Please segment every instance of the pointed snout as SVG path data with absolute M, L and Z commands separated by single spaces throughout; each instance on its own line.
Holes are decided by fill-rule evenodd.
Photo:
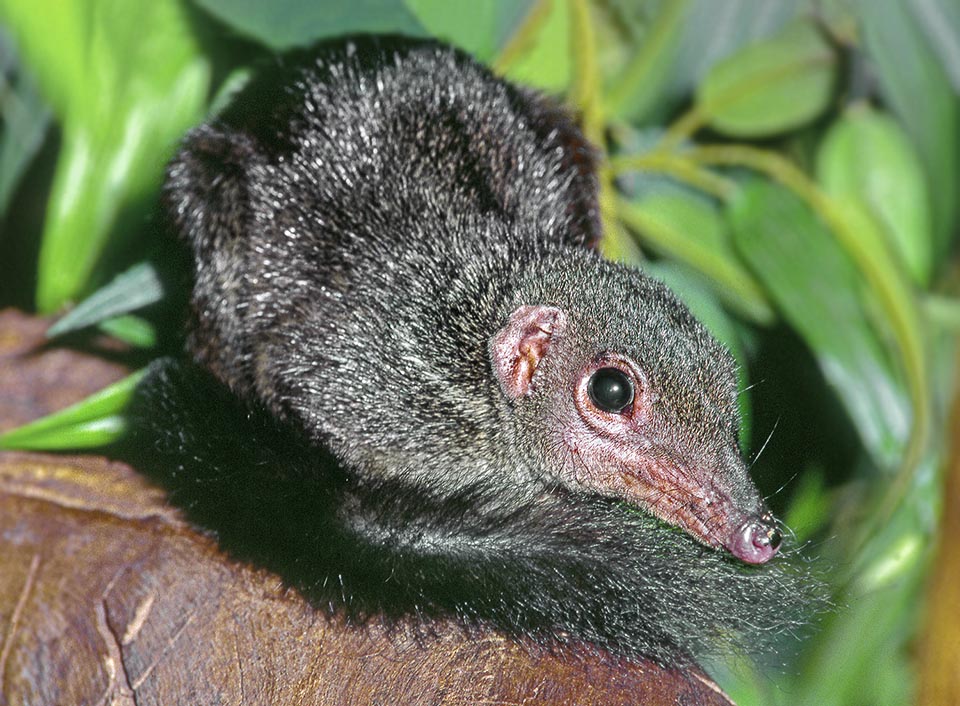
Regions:
M 752 564 L 762 564 L 771 559 L 777 552 L 782 540 L 782 535 L 773 518 L 768 512 L 761 516 L 749 519 L 736 528 L 731 534 L 725 545 L 732 554 L 744 562 Z

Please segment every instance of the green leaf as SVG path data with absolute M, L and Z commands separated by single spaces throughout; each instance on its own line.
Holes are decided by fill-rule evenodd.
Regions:
M 102 331 L 118 339 L 138 348 L 154 348 L 158 342 L 158 335 L 155 327 L 148 320 L 132 315 L 124 315 L 101 322 L 98 327 Z
M 925 32 L 934 51 L 939 55 L 942 67 L 949 77 L 955 93 L 960 94 L 960 4 L 953 0 L 910 0 L 908 3 L 919 24 Z
M 764 292 L 750 272 L 742 264 L 729 242 L 728 226 L 715 206 L 707 199 L 678 191 L 666 193 L 653 193 L 639 200 L 620 202 L 619 214 L 625 223 L 653 248 L 691 266 L 712 281 L 718 294 L 730 305 L 746 317 L 758 322 L 769 322 L 773 317 Z
M 7 0 L 3 7 L 4 16 L 36 75 L 43 91 L 59 115 L 62 125 L 62 148 L 47 209 L 38 276 L 37 305 L 44 312 L 52 312 L 85 292 L 112 230 L 117 229 L 128 239 L 138 233 L 144 212 L 135 206 L 156 192 L 164 165 L 182 132 L 202 116 L 208 89 L 210 68 L 195 43 L 184 4 L 175 0 L 134 3 L 122 0 Z
M 816 468 L 809 468 L 799 475 L 784 522 L 792 531 L 795 544 L 800 545 L 814 537 L 827 522 L 830 516 L 830 505 L 822 469 Z
M 127 427 L 122 413 L 134 394 L 135 388 L 146 372 L 141 370 L 107 387 L 84 400 L 62 410 L 0 435 L 0 449 L 41 450 L 54 450 L 94 448 L 116 441 Z
M 451 43 L 467 51 L 480 61 L 490 62 L 533 4 L 531 0 L 475 0 L 469 3 L 458 3 L 447 0 L 404 0 L 407 6 L 420 23 L 431 35 Z
M 898 118 L 918 151 L 925 169 L 931 196 L 931 212 L 933 224 L 935 262 L 947 252 L 956 225 L 958 194 L 960 190 L 960 110 L 947 76 L 927 37 L 917 24 L 906 3 L 899 0 L 860 0 L 857 4 L 862 25 L 866 52 L 873 63 L 883 96 Z
M 607 91 L 606 100 L 608 111 L 616 118 L 641 117 L 649 114 L 653 105 L 660 101 L 666 83 L 670 77 L 669 68 L 674 61 L 689 8 L 690 0 L 668 0 L 655 16 L 642 40 L 637 42 L 633 55 L 617 76 Z
M 803 0 L 782 0 L 758 3 L 754 0 L 725 0 L 721 3 L 711 0 L 693 0 L 685 20 L 676 62 L 672 74 L 671 85 L 688 95 L 716 64 L 742 49 L 777 34 L 803 11 Z
M 572 58 L 569 50 L 570 42 L 570 14 L 562 3 L 552 1 L 546 9 L 547 16 L 534 38 L 532 45 L 523 53 L 522 57 L 510 63 L 505 75 L 510 80 L 554 93 L 560 93 L 568 87 L 572 76 Z
M 755 180 L 747 182 L 730 204 L 729 215 L 735 241 L 742 255 L 785 317 L 803 337 L 815 355 L 826 378 L 833 386 L 857 428 L 866 447 L 881 468 L 891 469 L 897 466 L 909 435 L 912 416 L 910 400 L 876 333 L 872 328 L 860 294 L 865 284 L 846 253 L 802 201 L 783 188 L 770 183 Z
M 913 676 L 908 667 L 907 648 L 905 644 L 915 629 L 918 608 L 923 604 L 920 578 L 915 575 L 911 581 L 904 581 L 880 591 L 858 595 L 842 595 L 837 599 L 844 608 L 827 614 L 818 627 L 819 634 L 807 652 L 800 679 L 788 702 L 792 706 L 849 706 L 853 704 L 892 706 L 910 703 Z
M 795 128 L 808 122 L 820 114 L 828 106 L 832 93 L 836 59 L 830 47 L 813 26 L 806 22 L 796 22 L 773 38 L 747 47 L 714 66 L 697 89 L 695 107 L 701 119 L 715 129 L 730 135 L 746 137 L 764 137 Z
M 49 111 L 41 98 L 31 72 L 19 62 L 13 44 L 8 35 L 0 25 L 0 127 L 0 219 L 4 216 L 20 179 L 41 145 L 49 124 Z
M 849 111 L 831 127 L 817 154 L 817 178 L 831 196 L 861 204 L 883 227 L 889 243 L 904 262 L 917 283 L 929 283 L 932 267 L 932 237 L 928 193 L 922 166 L 905 134 L 894 120 L 862 104 Z
M 194 0 L 198 5 L 239 33 L 278 50 L 307 45 L 318 39 L 356 33 L 397 33 L 412 36 L 424 36 L 424 30 L 402 0 L 326 0 L 319 2 L 312 0 L 274 0 L 267 2 L 260 0 Z
M 116 277 L 108 284 L 98 290 L 49 328 L 46 335 L 51 338 L 88 327 L 157 302 L 163 298 L 164 290 L 154 265 L 148 261 L 135 265 Z

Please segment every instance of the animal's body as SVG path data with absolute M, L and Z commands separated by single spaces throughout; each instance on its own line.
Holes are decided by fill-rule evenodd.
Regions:
M 644 654 L 666 663 L 682 661 L 717 638 L 743 634 L 745 625 L 778 625 L 768 606 L 788 601 L 795 586 L 774 566 L 753 568 L 775 554 L 780 536 L 739 459 L 735 376 L 732 359 L 664 286 L 627 267 L 605 262 L 591 247 L 600 236 L 594 154 L 569 118 L 549 101 L 497 79 L 463 54 L 435 44 L 363 38 L 299 54 L 264 72 L 220 119 L 193 132 L 170 167 L 165 195 L 172 226 L 190 249 L 195 267 L 189 352 L 215 378 L 177 368 L 156 373 L 152 403 L 166 420 L 159 447 L 177 462 L 177 481 L 196 504 L 226 478 L 225 513 L 261 514 L 282 521 L 263 530 L 287 546 L 297 583 L 315 596 L 365 612 L 455 613 L 523 636 L 587 641 L 627 656 Z

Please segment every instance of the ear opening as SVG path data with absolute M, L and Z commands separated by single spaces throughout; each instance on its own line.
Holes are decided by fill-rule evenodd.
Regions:
M 522 305 L 512 312 L 507 323 L 491 340 L 491 353 L 494 371 L 503 390 L 509 399 L 514 400 L 531 393 L 533 377 L 542 360 L 547 354 L 555 336 L 566 327 L 566 316 L 562 310 L 555 307 L 540 305 Z

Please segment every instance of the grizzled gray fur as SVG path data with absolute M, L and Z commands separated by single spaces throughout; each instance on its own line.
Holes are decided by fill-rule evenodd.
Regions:
M 591 642 L 628 656 L 642 654 L 673 664 L 731 637 L 749 643 L 790 623 L 775 608 L 791 601 L 798 585 L 779 564 L 749 568 L 722 552 L 744 552 L 744 542 L 780 541 L 738 455 L 735 375 L 731 358 L 664 286 L 627 267 L 605 262 L 591 247 L 600 238 L 594 154 L 565 113 L 545 99 L 497 79 L 462 53 L 435 44 L 374 37 L 338 43 L 284 57 L 261 74 L 220 118 L 191 132 L 169 169 L 165 198 L 172 227 L 192 253 L 194 281 L 189 351 L 207 374 L 173 365 L 157 369 L 150 401 L 166 419 L 153 443 L 176 464 L 175 482 L 193 506 L 216 500 L 250 522 L 242 533 L 266 532 L 290 554 L 295 583 L 332 609 L 457 614 L 522 636 Z M 563 426 L 576 417 L 570 375 L 612 352 L 634 378 L 643 439 L 609 470 L 576 460 L 595 443 Z M 656 477 L 665 466 L 701 469 L 690 483 L 703 507 L 683 520 L 661 495 L 635 491 L 633 460 Z M 537 371 L 520 381 L 524 393 L 511 396 L 511 361 L 498 352 L 514 331 Z M 523 327 L 523 307 L 534 307 L 541 324 Z M 607 470 L 624 476 L 626 485 L 606 486 Z M 595 411 L 599 423 L 621 424 L 620 416 Z M 686 528 L 696 540 L 660 521 Z

